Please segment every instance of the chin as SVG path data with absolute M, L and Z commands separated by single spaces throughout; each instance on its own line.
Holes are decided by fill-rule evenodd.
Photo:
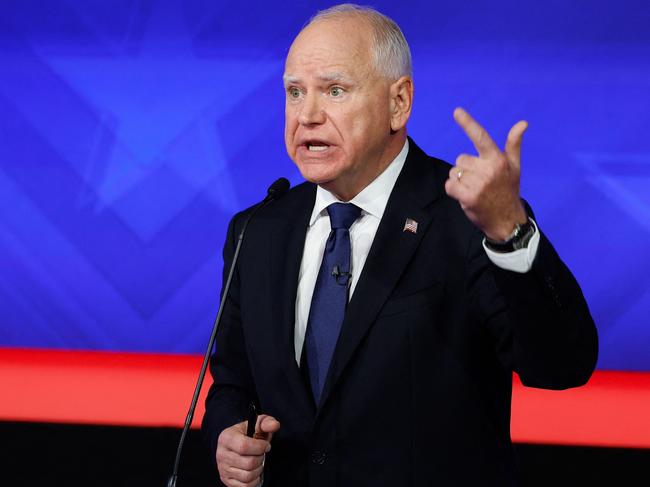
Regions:
M 333 180 L 337 178 L 341 172 L 341 169 L 339 161 L 333 160 L 319 160 L 298 158 L 295 162 L 302 175 L 306 180 L 316 184 L 322 184 Z
M 300 172 L 304 179 L 312 183 L 321 185 L 331 181 L 336 178 L 336 174 L 333 173 L 330 168 L 317 168 L 312 165 L 308 164 L 304 165 L 300 164 L 297 164 Z

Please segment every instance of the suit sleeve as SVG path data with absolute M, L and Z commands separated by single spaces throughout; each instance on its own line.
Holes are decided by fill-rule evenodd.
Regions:
M 482 234 L 473 238 L 469 251 L 469 266 L 468 281 L 474 290 L 474 304 L 483 322 L 494 337 L 498 355 L 502 364 L 518 373 L 524 385 L 548 389 L 564 389 L 585 384 L 594 370 L 597 358 L 598 344 L 596 328 L 579 285 L 544 234 L 540 232 L 540 241 L 531 271 L 524 273 L 518 273 L 499 268 L 487 260 L 482 244 Z
M 213 381 L 206 398 L 206 409 L 202 424 L 202 432 L 206 443 L 212 453 L 212 459 L 215 460 L 218 437 L 223 430 L 246 419 L 249 403 L 255 399 L 254 387 L 245 346 L 240 313 L 239 288 L 239 280 L 237 270 L 234 275 L 217 334 L 215 349 L 210 361 L 210 371 Z M 244 220 L 236 215 L 229 225 L 223 252 L 224 266 L 222 283 L 225 285 L 229 269 L 234 256 L 237 239 L 237 222 Z

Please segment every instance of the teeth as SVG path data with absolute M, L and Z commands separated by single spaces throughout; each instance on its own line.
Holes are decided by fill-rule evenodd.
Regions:
M 308 150 L 311 151 L 324 151 L 329 147 L 327 146 L 320 146 L 308 145 Z

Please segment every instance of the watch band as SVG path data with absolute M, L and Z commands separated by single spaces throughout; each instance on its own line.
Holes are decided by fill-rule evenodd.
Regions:
M 514 230 L 508 238 L 504 241 L 498 241 L 485 237 L 486 246 L 492 251 L 504 253 L 526 248 L 535 231 L 535 227 L 529 217 L 526 223 L 521 224 L 517 224 Z

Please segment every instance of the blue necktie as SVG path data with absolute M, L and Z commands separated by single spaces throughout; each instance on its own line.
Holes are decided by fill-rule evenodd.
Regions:
M 330 218 L 331 231 L 327 241 L 320 269 L 317 278 L 311 303 L 305 339 L 305 357 L 315 403 L 319 405 L 321 395 L 344 317 L 348 299 L 349 282 L 351 278 L 350 269 L 351 250 L 349 228 L 360 215 L 361 209 L 352 204 L 335 203 L 326 207 Z

